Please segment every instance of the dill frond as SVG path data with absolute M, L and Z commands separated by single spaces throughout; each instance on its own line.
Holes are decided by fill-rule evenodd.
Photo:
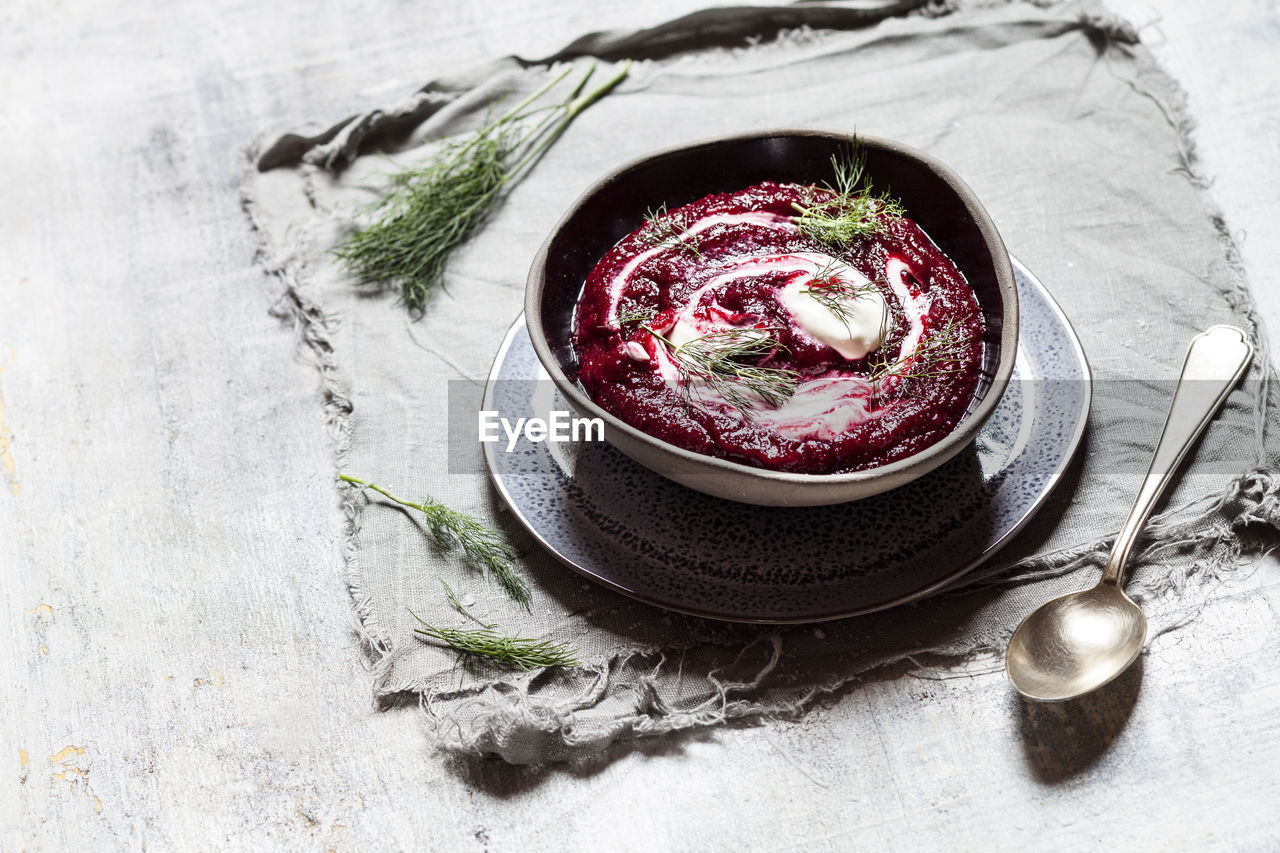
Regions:
M 440 580 L 445 592 L 445 596 L 447 601 L 454 610 L 466 618 L 485 629 L 495 629 L 497 624 L 485 623 L 472 614 L 462 602 L 451 586 L 442 577 Z
M 351 236 L 335 253 L 361 285 L 399 284 L 401 300 L 411 312 L 421 313 L 431 292 L 440 284 L 450 252 L 473 233 L 510 177 L 506 160 L 517 140 L 502 128 L 486 129 L 469 141 L 446 143 L 428 163 L 394 176 L 391 190 L 377 208 L 378 221 Z
M 814 199 L 807 204 L 793 203 L 792 207 L 799 215 L 792 218 L 799 232 L 830 248 L 839 249 L 870 235 L 883 232 L 891 222 L 904 216 L 905 210 L 901 203 L 887 192 L 875 195 L 870 177 L 865 174 L 866 156 L 857 139 L 852 137 L 848 153 L 843 158 L 832 155 L 833 182 L 826 185 L 832 196 L 824 199 Z
M 340 474 L 340 480 L 377 492 L 395 503 L 421 513 L 431 538 L 442 548 L 460 547 L 467 562 L 501 587 L 513 600 L 529 609 L 531 598 L 531 590 L 527 583 L 515 570 L 517 554 L 498 531 L 483 524 L 477 520 L 429 498 L 419 504 L 396 497 L 378 485 Z
M 877 292 L 882 281 L 855 282 L 842 278 L 839 274 L 840 263 L 835 259 L 830 259 L 825 266 L 821 266 L 808 285 L 799 292 L 809 296 L 825 308 L 844 324 L 847 330 L 854 315 L 854 309 L 851 303 Z M 882 341 L 884 330 L 882 321 Z
M 619 326 L 631 323 L 647 323 L 653 319 L 658 312 L 654 309 L 637 309 L 637 310 L 620 314 L 615 317 L 615 324 Z
M 656 248 L 672 250 L 679 252 L 686 252 L 701 260 L 704 256 L 700 249 L 692 242 L 683 236 L 683 229 L 667 216 L 667 207 L 665 203 L 654 209 L 646 211 L 644 230 L 639 234 L 643 241 Z
M 431 294 L 440 286 L 450 253 L 479 227 L 506 189 L 519 180 L 576 116 L 615 87 L 629 73 L 629 61 L 603 85 L 585 94 L 581 93 L 595 69 L 594 63 L 565 99 L 552 105 L 534 106 L 543 96 L 570 73 L 568 69 L 541 87 L 512 110 L 465 137 L 446 142 L 421 164 L 392 176 L 389 193 L 371 209 L 376 221 L 348 238 L 334 250 L 337 257 L 354 277 L 357 285 L 399 287 L 401 299 L 412 315 L 420 316 Z
M 575 650 L 566 642 L 534 639 L 515 636 L 507 636 L 497 633 L 492 626 L 473 629 L 439 628 L 429 624 L 410 611 L 423 627 L 414 629 L 416 633 L 430 641 L 454 650 L 465 658 L 478 659 L 526 671 L 542 667 L 576 667 L 581 665 Z
M 910 395 L 911 380 L 929 377 L 938 377 L 962 372 L 964 368 L 960 360 L 972 344 L 973 337 L 960 320 L 950 319 L 921 342 L 914 352 L 901 358 L 890 360 L 882 348 L 880 357 L 873 363 L 867 379 L 878 386 L 886 379 L 894 378 L 898 380 L 897 386 L 904 394 Z
M 757 397 L 772 406 L 780 406 L 794 394 L 798 385 L 799 373 L 791 369 L 749 364 L 745 360 L 762 358 L 784 348 L 774 330 L 754 328 L 731 328 L 712 332 L 678 345 L 646 325 L 647 331 L 665 344 L 682 376 L 684 388 L 688 391 L 698 379 L 749 419 Z

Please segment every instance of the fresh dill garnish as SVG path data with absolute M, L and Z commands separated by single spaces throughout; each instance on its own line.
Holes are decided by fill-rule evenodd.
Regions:
M 953 318 L 949 320 L 919 343 L 913 353 L 891 361 L 882 348 L 880 357 L 872 363 L 868 380 L 879 386 L 885 379 L 898 378 L 897 388 L 909 397 L 911 383 L 914 379 L 943 376 L 962 372 L 964 368 L 960 361 L 972 344 L 973 337 L 961 321 Z
M 840 274 L 843 267 L 848 266 L 838 259 L 827 255 L 824 261 L 820 266 L 815 260 L 814 264 L 816 271 L 811 277 L 809 286 L 824 289 L 836 288 L 850 283 L 843 279 Z
M 626 324 L 635 323 L 647 323 L 653 319 L 658 312 L 654 309 L 641 308 L 636 310 L 619 314 L 615 316 L 615 324 L 620 327 Z
M 503 190 L 518 181 L 577 115 L 616 86 L 629 73 L 629 61 L 612 77 L 592 92 L 581 93 L 595 69 L 595 62 L 565 99 L 553 105 L 534 106 L 537 101 L 573 70 L 566 69 L 508 112 L 463 138 L 446 141 L 424 163 L 393 175 L 389 193 L 372 208 L 376 221 L 347 238 L 334 253 L 355 277 L 358 285 L 398 286 L 403 303 L 413 316 L 420 316 L 429 297 L 440 284 L 450 252 L 471 235 L 494 206 Z
M 831 159 L 834 181 L 826 186 L 830 197 L 809 199 L 807 204 L 793 203 L 792 207 L 800 215 L 792 218 L 799 232 L 831 248 L 841 248 L 861 238 L 884 231 L 889 223 L 905 214 L 902 204 L 886 192 L 875 196 L 870 177 L 865 174 L 866 154 L 855 137 L 851 141 L 849 150 L 844 157 L 833 155 Z
M 765 328 L 730 328 L 711 332 L 678 345 L 646 325 L 646 330 L 665 345 L 682 376 L 682 384 L 687 393 L 699 380 L 749 419 L 757 397 L 772 406 L 780 406 L 795 394 L 800 374 L 792 369 L 749 364 L 746 360 L 766 357 L 776 351 L 785 349 L 774 330 Z
M 496 628 L 496 624 L 486 623 L 482 621 L 472 614 L 462 602 L 451 586 L 442 577 L 440 580 L 445 592 L 445 597 L 450 606 L 461 615 L 483 628 L 490 629 Z
M 534 639 L 515 636 L 507 636 L 497 633 L 494 626 L 473 629 L 441 628 L 432 626 L 410 611 L 422 627 L 414 629 L 416 633 L 428 640 L 452 649 L 474 663 L 480 661 L 494 663 L 526 671 L 541 667 L 580 667 L 576 651 L 566 642 Z
M 646 212 L 644 229 L 639 233 L 642 240 L 656 248 L 687 252 L 700 260 L 704 257 L 699 248 L 684 235 L 684 230 L 668 216 L 667 205 L 664 203 L 655 209 L 651 209 Z
M 879 291 L 878 283 L 873 281 L 859 282 L 843 278 L 840 274 L 841 267 L 846 266 L 833 258 L 818 270 L 805 288 L 801 289 L 800 293 L 809 296 L 825 308 L 844 324 L 847 330 L 855 312 L 852 303 Z
M 421 513 L 431 537 L 442 548 L 460 547 L 467 562 L 498 584 L 513 600 L 529 609 L 531 598 L 531 591 L 527 583 L 515 570 L 517 554 L 498 531 L 465 514 L 456 511 L 429 498 L 418 504 L 396 497 L 378 485 L 340 474 L 340 480 L 377 492 L 395 503 Z

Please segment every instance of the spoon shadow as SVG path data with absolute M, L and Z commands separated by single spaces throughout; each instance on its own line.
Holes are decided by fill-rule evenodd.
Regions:
M 1019 703 L 1018 716 L 1024 758 L 1037 781 L 1047 785 L 1055 785 L 1069 780 L 1092 768 L 1117 740 L 1127 724 L 1140 693 L 1144 659 L 1141 655 L 1126 672 L 1104 687 L 1073 700 L 1059 703 L 1041 703 L 1025 700 L 1015 694 L 1013 700 Z

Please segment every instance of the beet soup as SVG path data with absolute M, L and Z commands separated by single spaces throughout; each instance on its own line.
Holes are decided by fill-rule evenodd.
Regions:
M 575 312 L 573 343 L 580 365 L 578 379 L 590 397 L 604 409 L 649 435 L 689 450 L 753 466 L 798 473 L 827 474 L 865 470 L 913 455 L 947 436 L 965 415 L 979 381 L 984 317 L 964 276 L 913 221 L 887 201 L 853 196 L 814 186 L 765 183 L 733 193 L 711 195 L 672 211 L 658 211 L 606 253 L 587 278 Z M 851 233 L 817 229 L 856 203 L 869 215 Z

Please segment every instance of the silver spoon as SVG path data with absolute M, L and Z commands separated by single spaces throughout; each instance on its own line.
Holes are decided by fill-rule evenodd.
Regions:
M 1031 701 L 1055 702 L 1073 699 L 1106 684 L 1126 670 L 1142 650 L 1146 636 L 1146 620 L 1140 608 L 1122 592 L 1123 573 L 1137 535 L 1189 449 L 1213 417 L 1247 367 L 1254 351 L 1244 331 L 1232 326 L 1215 325 L 1195 337 L 1190 344 L 1168 416 L 1146 478 L 1113 547 L 1100 581 L 1094 588 L 1053 598 L 1028 615 L 1011 637 L 1005 657 L 1006 674 L 1020 694 Z

